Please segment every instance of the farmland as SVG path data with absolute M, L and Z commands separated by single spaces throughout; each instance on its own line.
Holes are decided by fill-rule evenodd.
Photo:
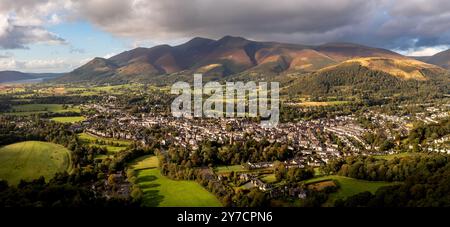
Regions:
M 12 106 L 11 111 L 7 113 L 9 114 L 16 115 L 30 115 L 34 114 L 51 113 L 63 113 L 72 112 L 79 113 L 80 109 L 77 108 L 72 106 L 66 106 L 59 104 L 25 104 L 23 105 L 18 105 Z
M 52 143 L 29 141 L 27 142 L 22 142 L 9 145 L 0 148 L 0 178 L 8 181 L 12 185 L 16 185 L 21 179 L 28 180 L 36 179 L 43 175 L 47 181 L 50 179 L 58 172 L 62 172 L 70 170 L 70 151 L 61 146 Z
M 161 174 L 158 168 L 158 161 L 156 156 L 145 156 L 134 161 L 130 166 L 137 174 L 136 183 L 144 192 L 143 206 L 154 207 L 178 207 L 182 206 L 193 207 L 217 207 L 221 205 L 217 198 L 199 185 L 199 184 L 193 181 L 178 181 L 172 180 L 162 175 Z

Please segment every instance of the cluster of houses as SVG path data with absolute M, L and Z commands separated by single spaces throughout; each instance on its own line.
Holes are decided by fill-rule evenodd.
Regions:
M 175 118 L 169 115 L 150 113 L 131 114 L 107 100 L 104 104 L 90 104 L 83 107 L 94 111 L 95 115 L 89 117 L 87 121 L 83 122 L 83 127 L 85 131 L 99 136 L 135 140 L 145 144 L 153 139 L 142 133 L 147 128 L 166 126 L 169 130 L 161 144 L 173 144 L 195 150 L 205 140 L 216 141 L 220 143 L 231 143 L 251 138 L 257 141 L 264 139 L 272 143 L 276 142 L 289 145 L 289 149 L 296 153 L 297 160 L 291 161 L 292 166 L 317 166 L 327 162 L 333 158 L 352 155 L 367 155 L 379 152 L 378 147 L 373 147 L 368 144 L 363 137 L 367 132 L 374 133 L 373 129 L 362 127 L 357 120 L 358 116 L 353 115 L 285 123 L 280 123 L 276 128 L 262 128 L 260 124 L 249 119 L 235 118 L 222 118 L 218 119 L 200 118 Z M 369 111 L 363 114 L 375 124 L 377 132 L 383 129 L 388 138 L 393 138 L 394 133 L 406 136 L 410 129 L 408 125 L 413 121 L 412 116 L 397 116 Z M 441 117 L 449 114 L 440 108 L 428 107 L 423 119 Z M 249 168 L 264 168 L 257 165 L 270 165 L 262 163 L 252 163 Z M 386 154 L 393 151 L 385 151 Z

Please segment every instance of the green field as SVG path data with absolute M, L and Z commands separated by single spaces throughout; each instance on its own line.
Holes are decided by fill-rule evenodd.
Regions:
M 244 172 L 249 171 L 243 167 L 241 166 L 243 165 L 233 165 L 231 166 L 219 166 L 214 168 L 215 171 L 220 174 L 227 173 L 229 173 L 233 171 L 236 172 Z
M 123 151 L 127 149 L 130 144 L 131 146 L 131 142 L 127 140 L 122 140 L 109 138 L 105 138 L 96 136 L 86 133 L 80 133 L 78 135 L 80 139 L 83 143 L 93 145 L 91 146 L 103 147 L 107 149 L 108 151 L 108 155 L 100 155 L 96 158 L 105 158 L 117 152 Z
M 353 195 L 363 192 L 368 191 L 374 194 L 380 187 L 393 185 L 398 183 L 389 182 L 371 181 L 360 180 L 341 176 L 333 175 L 330 176 L 326 176 L 312 179 L 305 181 L 305 184 L 310 184 L 322 182 L 335 180 L 339 182 L 340 187 L 338 191 L 334 193 L 330 194 L 329 198 L 325 205 L 326 206 L 332 206 L 334 203 L 334 201 L 340 198 L 346 198 Z
M 136 182 L 143 191 L 144 193 L 143 206 L 152 207 L 218 207 L 222 205 L 216 197 L 194 181 L 178 181 L 172 180 L 162 175 L 161 174 L 158 168 L 158 161 L 156 156 L 145 156 L 134 161 L 130 166 L 134 170 L 137 172 L 137 177 Z
M 260 179 L 266 183 L 273 184 L 271 183 L 276 183 L 277 181 L 275 174 L 267 174 L 265 175 Z
M 33 114 L 52 113 L 59 113 L 74 112 L 79 113 L 80 111 L 81 110 L 75 107 L 68 107 L 64 108 L 63 105 L 59 104 L 26 104 L 24 105 L 18 105 L 12 106 L 12 110 L 7 114 L 20 115 L 29 115 Z
M 379 159 L 391 160 L 395 158 L 402 158 L 415 155 L 421 155 L 416 153 L 403 152 L 403 153 L 394 154 L 390 155 L 382 155 L 374 156 L 374 158 Z
M 71 166 L 70 161 L 70 151 L 62 146 L 51 143 L 43 142 L 29 141 L 25 142 L 17 143 L 6 146 L 0 148 L 0 179 L 7 180 L 12 185 L 16 185 L 21 179 L 28 180 L 36 179 L 43 175 L 48 180 L 52 178 L 56 172 L 60 172 L 69 171 Z
M 77 116 L 79 117 L 57 117 L 51 118 L 51 120 L 61 123 L 75 123 L 80 122 L 86 120 L 86 118 L 81 116 Z

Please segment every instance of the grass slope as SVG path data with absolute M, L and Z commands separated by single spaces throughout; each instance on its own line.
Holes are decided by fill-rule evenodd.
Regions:
M 70 169 L 70 151 L 62 146 L 51 143 L 43 142 L 29 141 L 25 142 L 17 143 L 6 146 L 0 148 L 0 179 L 7 180 L 12 185 L 16 185 L 21 179 L 28 180 L 36 179 L 43 175 L 46 180 L 52 179 L 55 173 L 67 171 Z
M 144 198 L 143 205 L 149 207 L 218 207 L 222 205 L 217 198 L 197 183 L 193 181 L 178 181 L 172 180 L 162 175 L 161 174 L 158 168 L 158 161 L 156 156 L 145 156 L 136 160 L 131 164 L 131 168 L 137 171 L 137 178 L 136 182 L 143 191 L 144 193 Z

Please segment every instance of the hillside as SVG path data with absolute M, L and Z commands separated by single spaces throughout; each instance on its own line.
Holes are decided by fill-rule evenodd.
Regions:
M 382 72 L 404 80 L 415 80 L 424 81 L 430 79 L 429 77 L 433 77 L 437 74 L 446 74 L 445 70 L 437 66 L 421 62 L 416 60 L 403 58 L 394 58 L 372 57 L 366 58 L 356 58 L 345 61 L 343 63 L 333 66 L 322 69 L 318 72 L 326 73 L 337 69 L 338 68 L 354 65 L 364 67 L 370 70 Z
M 436 54 L 432 56 L 427 58 L 426 61 L 427 62 L 431 64 L 437 65 L 447 69 L 450 69 L 450 50 L 447 50 Z
M 32 79 L 35 77 L 29 74 L 16 71 L 1 71 L 0 74 L 0 83 L 15 81 L 22 80 Z
M 413 60 L 402 60 L 379 58 L 360 58 L 346 61 L 337 65 L 325 68 L 311 74 L 301 75 L 289 83 L 289 85 L 282 91 L 287 94 L 296 94 L 313 95 L 350 96 L 368 94 L 373 95 L 377 95 L 381 98 L 383 97 L 402 94 L 402 96 L 411 97 L 419 97 L 447 94 L 450 89 L 450 78 L 448 73 L 442 68 Z

